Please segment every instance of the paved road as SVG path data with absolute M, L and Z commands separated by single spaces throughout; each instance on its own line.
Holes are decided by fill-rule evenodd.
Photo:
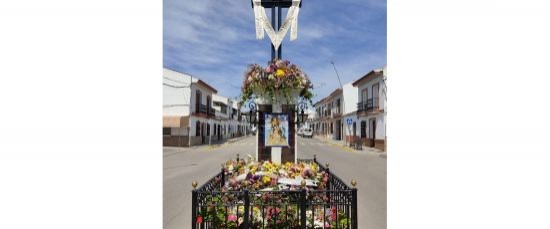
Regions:
M 163 208 L 164 229 L 184 229 L 189 228 L 191 214 L 190 210 L 191 200 L 191 181 L 196 180 L 201 185 L 221 169 L 220 164 L 230 159 L 234 159 L 237 153 L 244 157 L 248 154 L 254 155 L 255 137 L 248 137 L 216 147 L 205 146 L 179 149 L 165 146 L 163 155 L 164 159 Z M 312 158 L 315 153 L 321 163 L 329 162 L 331 170 L 347 183 L 352 179 L 356 179 L 358 183 L 359 227 L 363 229 L 386 229 L 386 159 L 382 158 L 376 153 L 359 153 L 337 146 L 325 143 L 316 139 L 306 139 L 298 138 L 299 158 Z

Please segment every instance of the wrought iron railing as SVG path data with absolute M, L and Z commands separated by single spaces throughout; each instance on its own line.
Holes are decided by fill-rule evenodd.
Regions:
M 195 113 L 200 113 L 205 114 L 209 116 L 215 116 L 216 112 L 216 110 L 211 107 L 206 106 L 208 105 L 200 104 L 199 107 L 198 112 Z
M 201 113 L 206 114 L 207 110 L 207 106 L 203 104 L 200 104 L 199 107 L 199 112 L 197 113 Z
M 213 118 L 216 114 L 216 110 L 215 110 L 211 107 L 209 110 L 209 111 L 208 115 L 211 116 L 213 116 Z
M 357 212 L 357 189 L 349 187 L 337 176 L 330 172 L 328 165 L 323 166 L 315 159 L 299 159 L 299 162 L 312 162 L 317 164 L 321 171 L 325 171 L 328 175 L 328 185 L 326 190 L 306 190 L 254 191 L 245 190 L 241 191 L 220 191 L 228 179 L 223 170 L 197 189 L 192 190 L 192 228 L 197 229 L 239 228 L 248 229 L 271 228 L 277 229 L 281 228 L 300 229 L 332 228 L 353 229 L 358 229 Z M 329 221 L 331 222 L 330 226 L 326 225 Z M 351 185 L 355 185 L 354 180 Z
M 360 102 L 357 104 L 357 108 L 358 112 L 368 111 L 372 111 L 378 109 L 379 109 L 379 99 L 377 98 L 372 98 L 364 101 Z

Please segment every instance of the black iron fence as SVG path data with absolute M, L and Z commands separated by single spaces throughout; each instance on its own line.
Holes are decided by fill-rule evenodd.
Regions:
M 328 164 L 324 167 L 315 159 L 299 159 L 299 162 L 312 162 L 317 164 L 321 171 L 327 172 L 328 176 L 327 190 L 291 190 L 269 191 L 221 191 L 228 178 L 223 170 L 197 189 L 192 190 L 192 229 L 219 229 L 223 228 L 254 229 L 264 228 L 279 229 L 285 228 L 296 229 L 337 228 L 348 229 L 358 229 L 357 210 L 357 189 L 348 186 L 338 177 L 329 171 Z M 355 185 L 354 180 L 351 185 Z

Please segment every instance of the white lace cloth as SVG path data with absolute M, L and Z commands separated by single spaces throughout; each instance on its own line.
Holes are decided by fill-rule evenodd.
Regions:
M 290 37 L 291 42 L 297 38 L 298 22 L 299 7 L 301 0 L 292 0 L 292 4 L 288 11 L 287 15 L 284 21 L 279 30 L 276 32 L 271 24 L 268 19 L 265 9 L 261 4 L 261 0 L 253 0 L 253 5 L 255 17 L 256 35 L 257 39 L 264 39 L 264 29 L 267 34 L 276 50 L 279 48 L 289 28 L 290 28 L 291 32 Z

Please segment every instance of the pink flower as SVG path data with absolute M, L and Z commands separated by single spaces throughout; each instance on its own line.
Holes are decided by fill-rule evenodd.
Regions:
M 273 70 L 270 66 L 268 67 L 264 70 L 268 73 L 272 73 L 273 71 Z
M 332 208 L 332 210 L 331 215 L 330 213 L 331 219 L 332 221 L 336 221 L 337 213 L 337 212 L 336 208 Z
M 203 217 L 199 215 L 197 218 L 197 222 L 196 220 L 197 224 L 201 224 L 203 221 Z
M 232 222 L 236 222 L 237 220 L 237 216 L 232 214 L 233 215 L 229 215 L 228 217 L 228 221 Z

